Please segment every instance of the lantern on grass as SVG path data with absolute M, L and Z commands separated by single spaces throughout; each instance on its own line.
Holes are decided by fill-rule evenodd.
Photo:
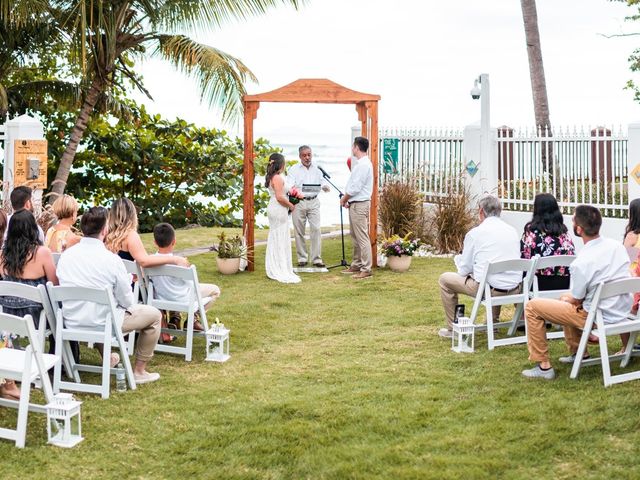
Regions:
M 230 358 L 229 349 L 229 338 L 230 330 L 225 328 L 223 324 L 220 323 L 218 318 L 216 318 L 216 322 L 210 329 L 206 331 L 206 361 L 221 362 L 219 363 L 225 362 Z
M 474 325 L 469 317 L 457 317 L 457 323 L 453 323 L 452 342 L 452 351 L 459 353 L 474 353 L 474 343 L 475 329 L 476 325 Z
M 72 394 L 59 393 L 54 396 L 52 402 L 46 405 L 47 415 L 47 423 L 48 443 L 61 447 L 69 448 L 73 447 L 83 440 L 81 433 L 81 416 L 80 407 L 82 402 L 75 400 Z

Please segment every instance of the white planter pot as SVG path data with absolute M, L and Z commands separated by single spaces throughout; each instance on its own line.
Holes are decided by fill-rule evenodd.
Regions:
M 239 270 L 240 262 L 241 258 L 236 258 L 222 259 L 217 256 L 216 261 L 219 272 L 222 274 L 228 275 L 237 273 Z
M 387 265 L 392 271 L 400 273 L 408 271 L 411 263 L 412 256 L 403 255 L 401 256 L 389 256 L 387 259 Z

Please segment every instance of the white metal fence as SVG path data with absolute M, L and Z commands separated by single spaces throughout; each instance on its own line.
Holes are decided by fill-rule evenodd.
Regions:
M 582 128 L 560 128 L 552 130 L 528 129 L 515 130 L 506 128 L 498 128 L 498 190 L 506 209 L 530 211 L 536 194 L 544 192 L 552 193 L 567 213 L 578 204 L 591 204 L 601 209 L 606 216 L 621 217 L 626 215 L 628 200 L 627 185 L 628 177 L 627 156 L 628 138 L 621 128 Z
M 553 193 L 566 214 L 579 204 L 591 204 L 601 209 L 604 215 L 611 217 L 626 217 L 628 201 L 628 136 L 622 127 L 614 128 L 557 128 L 551 132 L 538 129 L 514 129 L 503 127 L 498 129 L 497 147 L 494 160 L 497 164 L 498 194 L 502 198 L 505 209 L 531 211 L 535 195 L 544 192 Z M 464 170 L 464 135 L 461 129 L 383 128 L 380 135 L 380 177 L 381 185 L 393 178 L 414 179 L 426 199 L 448 195 L 460 186 Z
M 380 181 L 381 185 L 391 179 L 414 180 L 426 197 L 441 196 L 448 196 L 452 188 L 457 191 L 463 167 L 462 163 L 464 156 L 463 133 L 460 129 L 412 128 L 383 128 L 380 133 Z M 397 141 L 393 144 L 387 144 L 386 139 Z

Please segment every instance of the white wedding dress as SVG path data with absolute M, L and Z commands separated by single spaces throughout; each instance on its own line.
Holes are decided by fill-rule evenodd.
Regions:
M 283 283 L 298 283 L 302 280 L 293 272 L 292 261 L 292 255 L 290 233 L 290 222 L 288 209 L 280 204 L 277 200 L 273 189 L 270 184 L 268 189 L 270 196 L 270 200 L 267 209 L 269 224 L 269 232 L 267 242 L 265 265 L 266 269 L 266 273 L 268 277 Z M 284 175 L 280 174 L 281 175 L 284 181 Z

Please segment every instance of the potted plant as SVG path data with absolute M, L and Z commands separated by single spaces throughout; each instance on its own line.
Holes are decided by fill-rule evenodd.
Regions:
M 218 270 L 223 274 L 233 274 L 239 272 L 240 261 L 247 258 L 247 248 L 243 243 L 241 237 L 237 235 L 229 239 L 227 239 L 224 232 L 221 232 L 219 236 L 219 241 L 218 245 L 215 245 L 210 249 L 218 253 L 216 260 Z
M 412 257 L 416 250 L 420 247 L 421 243 L 419 239 L 410 239 L 411 232 L 404 237 L 400 237 L 397 234 L 383 240 L 381 247 L 382 254 L 387 257 L 387 265 L 393 272 L 404 272 L 408 270 L 410 266 Z

